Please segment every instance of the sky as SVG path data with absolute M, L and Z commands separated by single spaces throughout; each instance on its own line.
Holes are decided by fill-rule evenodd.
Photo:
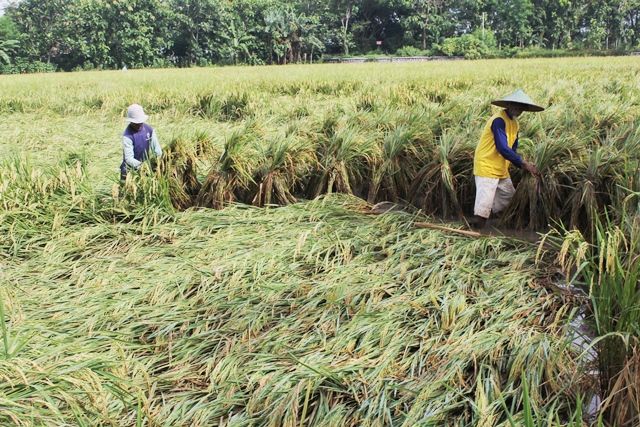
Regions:
M 4 14 L 4 10 L 7 5 L 8 5 L 9 1 L 10 0 L 0 0 L 0 15 L 2 15 Z

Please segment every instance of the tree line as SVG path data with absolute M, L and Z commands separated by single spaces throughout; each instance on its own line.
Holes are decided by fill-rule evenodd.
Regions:
M 373 53 L 440 54 L 478 57 L 497 52 L 512 52 L 518 49 L 558 49 L 627 50 L 637 48 L 640 42 L 640 0 L 458 0 L 155 0 L 21 0 L 10 5 L 0 19 L 0 63 L 26 66 L 35 64 L 66 70 L 76 69 L 223 64 L 282 64 L 315 60 L 324 55 L 348 55 Z

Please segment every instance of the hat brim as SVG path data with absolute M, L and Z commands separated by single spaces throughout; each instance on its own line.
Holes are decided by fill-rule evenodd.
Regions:
M 540 112 L 546 109 L 538 105 L 509 101 L 497 100 L 492 102 L 490 104 L 500 107 L 504 108 L 508 108 L 512 106 L 516 106 L 524 111 L 533 112 Z
M 139 124 L 145 123 L 148 119 L 149 118 L 146 114 L 144 117 L 138 118 L 137 119 L 131 118 L 125 118 L 125 121 L 130 123 Z

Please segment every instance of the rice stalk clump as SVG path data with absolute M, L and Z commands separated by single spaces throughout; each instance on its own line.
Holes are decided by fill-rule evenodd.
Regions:
M 417 173 L 411 185 L 410 193 L 415 204 L 424 211 L 431 214 L 438 214 L 447 217 L 454 215 L 462 216 L 461 197 L 467 197 L 471 191 L 473 155 L 472 146 L 467 138 L 461 138 L 449 132 L 445 132 L 432 143 L 424 147 L 426 152 L 421 156 L 425 162 L 423 166 Z
M 625 169 L 624 161 L 620 153 L 608 147 L 594 147 L 571 164 L 572 169 L 571 173 L 573 184 L 573 189 L 568 200 L 568 209 L 570 209 L 570 218 L 568 222 L 570 227 L 591 232 L 591 226 L 596 223 L 595 215 L 602 215 L 607 209 L 611 209 L 614 197 L 618 192 L 618 187 L 622 182 L 621 172 Z
M 536 230 L 545 229 L 553 219 L 560 219 L 566 206 L 567 188 L 572 184 L 568 169 L 572 160 L 572 151 L 567 144 L 558 144 L 554 139 L 549 139 L 533 144 L 523 138 L 523 157 L 535 164 L 540 172 L 541 177 L 537 177 L 527 173 L 519 174 L 520 180 L 517 184 L 516 192 L 502 219 L 504 223 L 520 229 L 525 228 Z
M 251 144 L 251 139 L 254 134 L 249 125 L 233 131 L 225 138 L 224 150 L 218 162 L 214 163 L 208 173 L 196 198 L 197 206 L 222 209 L 225 205 L 242 199 L 241 195 L 248 187 L 252 180 L 252 176 L 255 165 L 255 149 Z
M 364 181 L 367 177 L 367 164 L 371 162 L 373 158 L 379 155 L 379 148 L 374 139 L 363 137 L 359 128 L 354 125 L 343 123 L 330 117 L 324 122 L 316 144 L 316 157 L 319 165 L 309 178 L 308 190 L 311 197 L 317 197 L 322 194 L 332 193 L 361 194 Z
M 420 157 L 420 150 L 418 144 L 418 136 L 410 126 L 401 125 L 385 133 L 383 140 L 380 160 L 369 166 L 371 170 L 371 179 L 368 190 L 367 200 L 370 204 L 379 201 L 389 201 L 396 202 L 409 199 L 409 188 L 416 174 L 417 161 Z
M 258 148 L 258 164 L 249 191 L 253 195 L 252 204 L 260 207 L 273 204 L 285 205 L 297 202 L 295 194 L 296 188 L 301 182 L 301 178 L 308 175 L 315 162 L 313 150 L 306 141 L 292 136 L 276 135 L 271 141 L 267 142 L 265 147 Z
M 137 171 L 129 171 L 124 181 L 121 185 L 115 203 L 131 211 L 149 208 L 157 207 L 170 212 L 174 212 L 174 203 L 172 197 L 172 179 L 163 172 L 163 168 L 156 163 L 147 161 L 143 163 Z M 182 188 L 177 191 L 182 192 Z
M 198 96 L 195 104 L 192 110 L 195 114 L 205 118 L 218 119 L 224 121 L 239 121 L 248 117 L 251 112 L 249 93 L 240 91 L 241 92 L 233 92 L 226 95 L 217 93 L 210 93 Z
M 179 210 L 183 210 L 193 206 L 195 199 L 200 191 L 201 185 L 198 180 L 196 167 L 198 159 L 198 146 L 191 145 L 187 140 L 180 138 L 175 138 L 165 150 L 157 171 L 157 175 L 164 175 L 169 183 L 169 192 L 171 200 L 175 208 Z

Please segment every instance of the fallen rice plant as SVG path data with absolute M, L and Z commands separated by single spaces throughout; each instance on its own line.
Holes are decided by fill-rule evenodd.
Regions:
M 36 251 L 21 246 L 16 257 L 8 259 L 1 293 L 10 351 L 0 367 L 4 380 L 0 386 L 6 409 L 0 416 L 3 422 L 47 424 L 105 422 L 127 425 L 137 422 L 183 425 L 225 425 L 239 422 L 262 425 L 385 424 L 474 424 L 508 420 L 499 399 L 507 399 L 513 419 L 523 418 L 522 381 L 531 383 L 531 399 L 538 413 L 559 417 L 573 410 L 571 387 L 580 378 L 571 348 L 566 345 L 562 330 L 571 309 L 539 283 L 543 276 L 533 262 L 534 252 L 524 244 L 494 239 L 472 240 L 411 228 L 412 217 L 402 214 L 374 217 L 358 214 L 364 202 L 357 199 L 332 197 L 271 211 L 239 206 L 219 211 L 203 210 L 187 211 L 172 221 L 151 226 L 140 222 L 113 223 L 106 215 L 54 234 L 47 223 L 39 227 L 47 243 Z M 12 243 L 4 236 L 2 249 Z

